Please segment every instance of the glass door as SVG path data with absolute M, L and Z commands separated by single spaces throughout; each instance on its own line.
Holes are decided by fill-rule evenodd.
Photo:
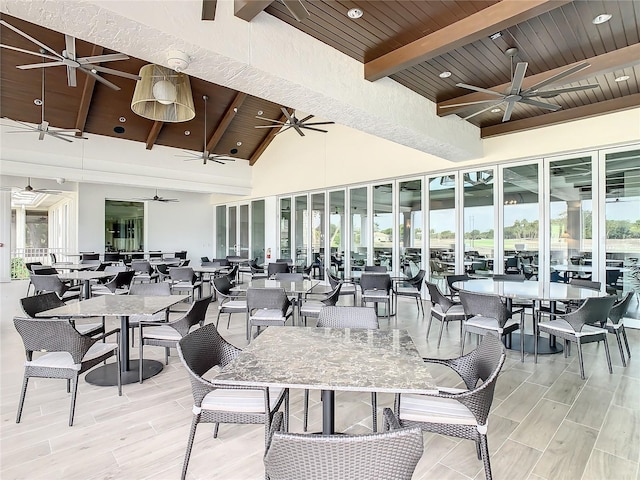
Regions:
M 231 256 L 237 256 L 236 250 L 238 246 L 237 235 L 237 210 L 238 210 L 237 206 L 230 206 L 228 209 L 228 249 L 226 255 Z
M 423 216 L 422 201 L 422 179 L 416 179 L 407 181 L 399 182 L 398 191 L 399 200 L 398 203 L 398 219 L 397 224 L 399 239 L 399 253 L 400 257 L 401 271 L 410 277 L 415 276 L 422 267 Z
M 227 209 L 225 205 L 216 206 L 216 258 L 222 258 L 226 256 L 227 248 Z
M 257 259 L 257 264 L 263 264 L 265 260 L 265 200 L 257 200 L 251 202 L 251 254 L 250 258 Z
M 344 274 L 344 260 L 345 224 L 346 220 L 345 211 L 345 190 L 333 191 L 329 193 L 329 234 L 330 262 L 326 262 L 326 266 L 331 270 L 333 274 L 342 278 Z
M 311 264 L 313 268 L 312 272 L 315 278 L 324 278 L 323 274 L 325 261 L 325 193 L 315 193 L 311 195 L 312 217 L 311 234 L 312 260 Z
M 236 250 L 238 255 L 243 258 L 249 258 L 249 204 L 245 204 L 239 206 L 239 222 L 238 220 L 239 230 L 238 234 L 239 242 L 239 248 Z
M 368 222 L 368 209 L 367 211 L 368 196 L 367 187 L 349 189 L 350 227 L 350 241 L 349 248 L 350 252 L 349 265 L 348 265 L 350 277 L 354 271 L 363 271 L 367 261 L 368 253 L 368 247 L 367 249 L 369 235 Z
M 388 270 L 393 270 L 393 263 L 392 261 L 394 237 L 393 226 L 393 184 L 376 185 L 373 188 L 373 241 L 374 253 L 373 264 L 377 266 L 384 266 Z
M 303 195 L 295 197 L 295 218 L 294 222 L 295 230 L 295 257 L 293 259 L 297 268 L 304 268 L 308 263 L 308 255 L 309 257 L 308 246 L 309 227 L 308 202 L 307 195 Z M 291 258 L 290 256 L 282 258 Z
M 280 219 L 279 224 L 280 230 L 279 249 L 280 247 L 279 253 L 268 258 L 266 261 L 274 261 L 278 258 L 292 258 L 291 245 L 292 245 L 291 232 L 292 232 L 291 225 L 291 198 L 282 198 L 280 201 Z
M 489 274 L 497 267 L 493 261 L 495 252 L 494 243 L 494 171 L 488 169 L 463 173 L 463 188 L 464 208 L 463 213 L 464 225 L 463 229 L 464 237 L 464 255 L 463 264 L 465 273 L 473 273 L 477 270 L 479 274 Z
M 456 174 L 433 177 L 429 179 L 429 243 L 430 257 L 429 261 L 430 281 L 435 283 L 442 282 L 446 274 L 454 274 L 456 261 Z

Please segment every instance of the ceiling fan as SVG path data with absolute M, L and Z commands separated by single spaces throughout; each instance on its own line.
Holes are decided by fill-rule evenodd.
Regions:
M 18 124 L 16 127 L 22 129 L 17 131 L 9 131 L 6 133 L 15 133 L 38 132 L 39 136 L 39 140 L 44 140 L 46 135 L 71 143 L 72 139 L 88 139 L 85 137 L 75 135 L 82 132 L 81 130 L 75 129 L 66 129 L 50 127 L 48 122 L 44 119 L 45 99 L 45 70 L 42 68 L 42 97 L 34 101 L 35 104 L 41 106 L 41 123 L 35 126 L 27 123 L 5 117 L 2 117 Z
M 463 118 L 465 121 L 484 112 L 495 108 L 502 104 L 506 103 L 502 122 L 509 121 L 516 103 L 521 103 L 557 112 L 562 106 L 536 100 L 533 97 L 546 98 L 551 98 L 563 93 L 581 91 L 596 88 L 598 84 L 562 88 L 553 90 L 539 90 L 548 85 L 557 83 L 562 79 L 572 74 L 591 66 L 586 62 L 580 63 L 533 85 L 526 89 L 522 89 L 528 62 L 518 62 L 514 73 L 513 68 L 514 57 L 518 54 L 518 48 L 508 48 L 505 54 L 511 58 L 511 84 L 503 94 L 499 92 L 458 82 L 455 86 L 491 95 L 499 98 L 495 99 L 468 102 L 444 106 L 444 108 L 455 108 L 465 106 L 486 104 L 488 106 Z
M 257 119 L 268 121 L 273 123 L 273 125 L 255 126 L 255 128 L 278 128 L 285 127 L 276 134 L 282 133 L 290 128 L 294 128 L 300 136 L 305 136 L 302 129 L 305 129 L 327 133 L 327 130 L 316 128 L 313 126 L 333 124 L 336 123 L 332 121 L 320 122 L 315 122 L 309 123 L 308 120 L 312 119 L 315 115 L 309 115 L 302 119 L 298 119 L 295 115 L 295 110 L 291 115 L 286 108 L 282 107 L 280 108 L 287 119 L 285 122 L 278 120 L 270 119 L 259 116 L 256 116 Z
M 185 151 L 186 155 L 177 155 L 177 157 L 186 158 L 185 161 L 202 160 L 205 166 L 209 160 L 210 161 L 221 164 L 225 164 L 226 161 L 235 161 L 236 158 L 208 152 L 206 144 L 207 142 L 207 106 L 208 96 L 204 95 L 203 98 L 205 106 L 204 109 L 204 124 L 203 147 L 202 153 L 195 154 L 194 152 Z
M 115 90 L 120 90 L 120 87 L 98 75 L 98 72 L 110 74 L 135 80 L 140 80 L 140 76 L 104 67 L 99 63 L 129 59 L 128 56 L 120 53 L 81 57 L 76 56 L 75 38 L 69 35 L 65 35 L 65 43 L 66 49 L 59 53 L 41 42 L 3 20 L 0 20 L 0 24 L 12 30 L 41 48 L 42 52 L 35 52 L 8 45 L 0 44 L 1 47 L 24 53 L 42 57 L 43 63 L 23 65 L 16 66 L 20 69 L 28 69 L 57 66 L 66 66 L 68 86 L 77 87 L 76 71 L 79 70 Z M 52 60 L 46 62 L 44 59 Z
M 47 189 L 42 188 L 40 189 L 33 188 L 31 185 L 31 180 L 28 176 L 28 182 L 26 186 L 17 190 L 17 193 L 40 193 L 51 194 L 55 195 L 64 193 L 61 190 Z M 13 187 L 7 186 L 0 189 L 5 191 L 9 190 L 15 192 L 17 187 Z
M 311 16 L 304 4 L 304 0 L 281 0 L 282 2 L 289 11 L 294 18 L 299 22 L 301 22 Z
M 137 198 L 134 200 L 149 201 L 154 201 L 166 203 L 169 202 L 179 202 L 179 199 L 173 198 L 166 198 L 159 196 L 158 195 L 158 189 L 155 190 L 155 194 L 153 197 L 143 198 Z

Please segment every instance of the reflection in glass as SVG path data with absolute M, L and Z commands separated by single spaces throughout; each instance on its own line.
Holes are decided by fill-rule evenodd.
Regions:
M 356 188 L 350 189 L 350 193 L 351 231 L 350 251 L 351 257 L 350 272 L 363 270 L 367 261 L 368 227 L 367 202 L 367 187 Z
M 240 241 L 238 255 L 243 258 L 248 258 L 249 250 L 249 206 L 245 204 L 246 205 L 240 205 L 240 233 L 239 231 Z
M 422 252 L 421 248 L 423 231 L 422 202 L 422 180 L 411 180 L 399 183 L 399 201 L 398 224 L 400 255 L 400 259 L 402 271 L 410 276 L 414 276 L 421 268 L 422 256 Z
M 216 256 L 219 258 L 226 256 L 227 246 L 227 210 L 224 205 L 216 206 Z
M 373 192 L 374 218 L 373 227 L 374 265 L 386 266 L 387 270 L 392 270 L 393 225 L 392 202 L 393 188 L 392 184 L 374 185 Z
M 429 218 L 430 278 L 432 282 L 444 285 L 444 275 L 455 273 L 455 268 L 456 240 L 455 241 L 456 223 L 455 200 L 455 175 L 446 175 L 429 179 Z
M 264 261 L 265 237 L 265 200 L 256 200 L 251 202 L 251 223 L 252 227 L 251 234 L 251 258 L 256 259 L 258 264 L 262 264 Z
M 321 278 L 323 278 L 324 262 L 325 218 L 325 193 L 317 193 L 311 195 L 312 211 L 312 224 L 311 228 L 312 236 L 312 251 L 313 257 L 312 264 L 315 270 L 317 268 Z
M 280 220 L 279 224 L 280 230 L 280 252 L 274 258 L 272 255 L 271 261 L 273 261 L 277 258 L 292 258 L 291 251 L 291 198 L 282 198 L 280 201 Z
M 539 247 L 539 213 L 538 164 L 531 164 L 504 168 L 503 173 L 504 204 L 503 209 L 504 221 L 503 232 L 505 255 L 505 270 L 517 269 L 529 279 L 537 279 L 537 271 Z
M 138 202 L 105 200 L 105 251 L 144 251 L 144 202 Z
M 307 195 L 295 197 L 295 256 L 294 260 L 297 267 L 303 268 L 307 265 L 308 251 L 309 220 L 307 206 Z M 285 258 L 292 258 L 290 257 L 282 257 Z
M 343 264 L 344 249 L 345 215 L 345 190 L 333 191 L 329 193 L 329 218 L 330 222 L 329 227 L 330 264 L 328 265 L 332 272 L 338 276 L 342 276 L 344 271 Z
M 465 251 L 464 262 L 465 272 L 483 274 L 487 274 L 496 267 L 492 263 L 494 256 L 494 204 L 493 200 L 494 178 L 493 170 L 482 170 L 473 172 L 468 172 L 463 174 L 464 204 L 464 243 Z M 507 270 L 505 265 L 505 272 L 513 273 Z
M 237 206 L 231 206 L 228 210 L 228 224 L 229 238 L 228 251 L 227 255 L 233 256 L 237 255 L 236 251 L 237 245 Z
M 550 243 L 551 281 L 559 281 L 566 282 L 572 277 L 591 278 L 591 273 L 588 268 L 575 268 L 591 264 L 593 228 L 592 223 L 592 160 L 591 156 L 550 162 Z
M 606 180 L 605 228 L 606 274 L 607 291 L 620 296 L 631 290 L 640 293 L 640 150 L 607 154 L 605 170 Z

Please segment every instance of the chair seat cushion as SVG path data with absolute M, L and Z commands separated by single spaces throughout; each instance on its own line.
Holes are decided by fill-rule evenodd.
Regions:
M 517 322 L 512 320 L 508 320 L 505 325 L 501 328 L 497 320 L 493 318 L 480 316 L 479 315 L 473 317 L 469 319 L 465 322 L 467 326 L 481 328 L 487 330 L 493 330 L 501 333 L 505 329 Z
M 401 398 L 399 419 L 403 420 L 444 424 L 477 425 L 477 421 L 471 411 L 461 403 L 456 400 L 434 397 L 425 395 L 407 394 L 403 394 Z M 453 393 L 453 389 L 442 389 L 448 393 Z
M 91 335 L 95 333 L 103 331 L 103 323 L 91 323 L 81 324 L 75 323 L 75 329 L 83 335 Z
M 137 314 L 131 315 L 129 318 L 129 325 L 137 325 L 141 321 L 148 321 L 161 322 L 166 321 L 167 318 L 165 310 L 151 315 Z
M 198 288 L 202 286 L 202 282 L 201 281 L 197 281 L 192 283 L 187 281 L 179 281 L 172 284 L 172 288 L 179 289 L 189 289 Z
M 573 334 L 577 337 L 582 337 L 592 335 L 606 334 L 608 330 L 591 325 L 584 325 L 580 332 L 575 332 L 572 326 L 564 319 L 558 319 L 547 322 L 539 323 L 539 329 L 547 332 L 558 331 Z
M 67 352 L 49 352 L 30 361 L 25 361 L 25 366 L 34 367 L 59 368 L 79 370 L 81 366 L 74 364 L 71 354 Z M 114 343 L 103 343 L 98 341 L 91 346 L 81 361 L 86 362 L 98 358 L 115 350 L 119 346 Z
M 341 286 L 340 294 L 348 294 L 353 295 L 356 291 L 356 287 L 354 284 L 350 283 L 342 283 Z
M 462 305 L 458 304 L 452 306 L 446 311 L 448 312 L 443 312 L 441 305 L 437 304 L 432 307 L 432 312 L 440 316 L 445 317 L 459 317 L 464 320 L 465 316 L 464 309 Z
M 244 413 L 265 413 L 265 407 L 264 392 L 260 390 L 228 389 L 221 388 L 214 390 L 205 396 L 200 407 L 204 410 L 221 411 Z M 280 388 L 269 388 L 270 409 L 274 409 L 284 389 Z
M 283 315 L 281 310 L 277 309 L 257 309 L 250 317 L 250 321 L 283 321 L 286 319 Z
M 219 308 L 223 313 L 236 312 L 245 312 L 247 309 L 247 305 L 245 300 L 231 300 L 220 305 Z
M 366 299 L 367 298 L 384 300 L 389 299 L 389 294 L 385 291 L 387 290 L 366 290 L 362 292 L 362 297 Z
M 178 341 L 182 338 L 179 332 L 172 327 L 166 325 L 161 326 L 157 326 L 153 327 L 143 328 L 143 338 L 151 338 L 159 340 Z
M 308 301 L 303 303 L 300 309 L 300 314 L 303 316 L 318 316 L 322 308 L 324 308 L 326 305 L 321 302 L 317 301 Z
M 420 291 L 415 288 L 416 287 L 408 286 L 399 286 L 394 289 L 394 290 L 397 295 L 403 296 L 420 296 Z

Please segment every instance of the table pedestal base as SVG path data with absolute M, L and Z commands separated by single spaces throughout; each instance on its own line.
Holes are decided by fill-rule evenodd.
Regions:
M 564 350 L 562 346 L 556 339 L 555 345 L 549 345 L 549 337 L 538 337 L 538 354 L 544 355 L 560 353 Z M 524 343 L 524 352 L 534 354 L 534 336 L 530 334 L 525 334 Z M 520 351 L 520 333 L 512 333 L 512 339 L 511 350 Z
M 117 370 L 120 366 L 116 363 L 111 363 L 106 365 L 96 368 L 87 374 L 85 378 L 88 383 L 99 386 L 113 386 L 117 385 Z M 124 385 L 139 382 L 139 360 L 130 360 L 129 363 L 130 370 L 121 373 L 121 383 Z M 155 360 L 145 360 L 143 362 L 143 371 L 142 369 L 143 380 L 155 376 L 163 370 L 163 363 Z

